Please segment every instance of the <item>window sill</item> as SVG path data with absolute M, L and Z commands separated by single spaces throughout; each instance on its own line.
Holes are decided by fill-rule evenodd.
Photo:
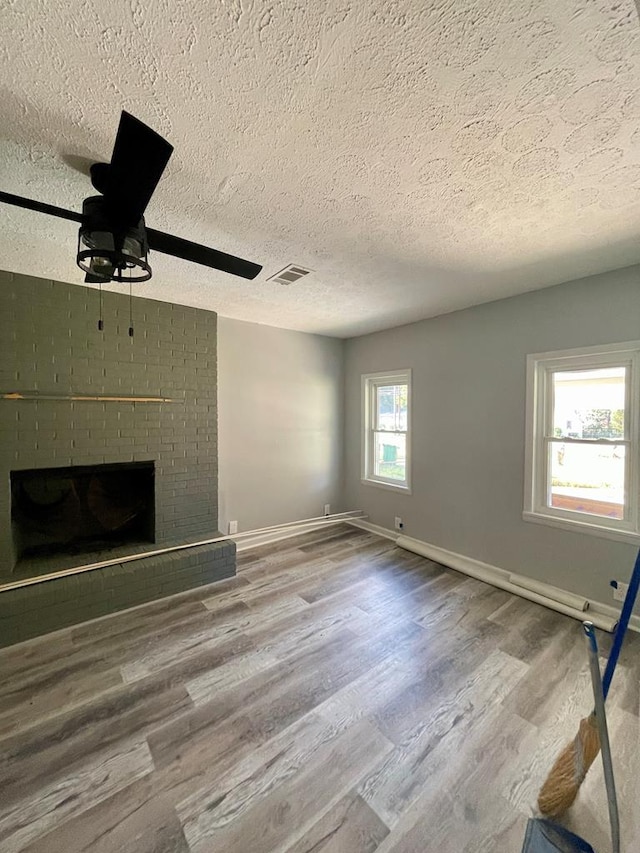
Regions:
M 411 495 L 411 487 L 401 484 L 394 484 L 366 478 L 361 478 L 361 483 L 364 485 L 373 486 L 384 489 Z
M 585 522 L 566 519 L 531 511 L 525 510 L 522 515 L 524 521 L 563 529 L 574 533 L 585 534 L 636 545 L 640 542 L 640 536 L 637 532 L 596 525 Z

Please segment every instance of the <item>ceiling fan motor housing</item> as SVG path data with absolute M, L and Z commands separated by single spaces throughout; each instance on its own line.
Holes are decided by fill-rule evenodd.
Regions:
M 83 201 L 82 221 L 78 238 L 77 265 L 90 276 L 106 281 L 142 282 L 151 278 L 152 271 L 147 259 L 148 247 L 144 218 L 140 218 L 136 225 L 123 225 L 107 200 L 102 196 L 92 196 Z

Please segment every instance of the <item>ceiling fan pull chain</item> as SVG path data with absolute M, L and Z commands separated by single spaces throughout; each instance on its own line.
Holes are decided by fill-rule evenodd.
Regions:
M 129 280 L 129 303 L 130 315 L 129 336 L 133 337 L 134 333 L 132 315 L 132 289 L 131 268 L 129 271 L 130 275 Z
M 102 289 L 102 285 L 103 284 L 99 283 L 99 311 L 98 330 L 103 331 L 104 327 L 103 318 L 103 304 Z

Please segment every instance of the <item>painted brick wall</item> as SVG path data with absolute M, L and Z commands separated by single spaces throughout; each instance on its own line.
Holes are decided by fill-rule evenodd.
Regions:
M 154 460 L 155 466 L 155 542 L 160 546 L 212 538 L 218 535 L 217 384 L 217 315 L 211 312 L 139 298 L 133 300 L 134 337 L 129 337 L 129 300 L 126 294 L 103 293 L 104 331 L 98 331 L 99 297 L 98 290 L 0 271 L 0 393 L 17 392 L 62 397 L 66 395 L 159 396 L 175 399 L 166 403 L 51 400 L 0 400 L 0 584 L 18 579 L 23 569 L 15 565 L 10 512 L 10 472 L 21 469 L 61 467 Z M 206 548 L 197 558 L 192 549 L 166 559 L 147 559 L 108 571 L 89 572 L 61 582 L 50 581 L 0 595 L 0 645 L 235 574 L 235 544 L 225 543 Z M 43 560 L 42 573 L 89 562 L 87 555 Z
M 138 298 L 133 301 L 134 338 L 129 337 L 129 299 L 123 294 L 104 293 L 104 331 L 98 331 L 99 296 L 96 289 L 0 272 L 0 391 L 37 392 L 44 395 L 92 394 L 175 397 L 176 403 L 147 403 L 40 401 L 0 401 L 0 577 L 11 574 L 13 567 L 10 515 L 9 471 L 13 470 L 155 459 L 156 471 L 156 542 L 160 544 L 216 536 L 217 523 L 216 315 L 211 312 Z
M 36 584 L 5 591 L 0 594 L 0 647 L 9 645 L 68 626 L 213 582 L 235 575 L 236 551 L 234 542 L 217 543 L 127 563 L 114 565 L 101 570 L 72 575 Z

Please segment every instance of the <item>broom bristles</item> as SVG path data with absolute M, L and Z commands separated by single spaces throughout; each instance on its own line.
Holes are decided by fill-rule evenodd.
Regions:
M 599 737 L 594 714 L 581 720 L 578 733 L 572 742 L 565 747 L 556 760 L 540 792 L 538 799 L 538 806 L 542 814 L 549 817 L 560 817 L 569 809 L 575 800 L 581 784 L 600 749 Z

